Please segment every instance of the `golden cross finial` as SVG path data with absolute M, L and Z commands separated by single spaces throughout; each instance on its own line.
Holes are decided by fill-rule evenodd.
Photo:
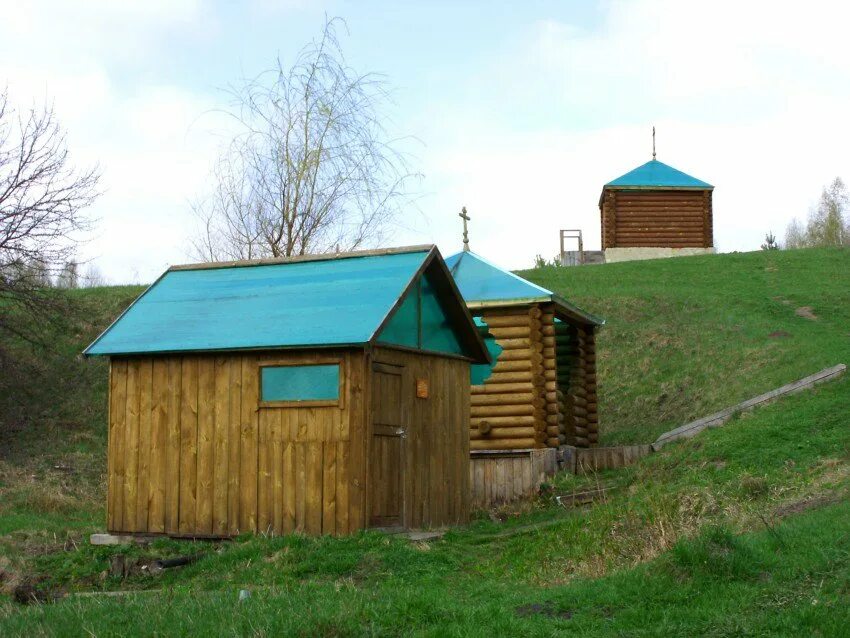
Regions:
M 469 251 L 469 247 L 468 232 L 467 223 L 471 218 L 468 216 L 466 206 L 462 207 L 462 212 L 458 214 L 463 220 L 463 251 Z

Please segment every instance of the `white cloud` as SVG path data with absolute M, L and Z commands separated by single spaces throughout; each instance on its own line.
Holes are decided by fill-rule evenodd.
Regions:
M 558 228 L 582 227 L 589 249 L 599 245 L 598 197 L 602 184 L 650 158 L 650 126 L 658 126 L 659 159 L 715 185 L 715 238 L 721 250 L 755 249 L 770 228 L 780 235 L 791 216 L 804 216 L 824 185 L 839 173 L 850 179 L 845 149 L 850 148 L 850 45 L 844 33 L 850 6 L 816 1 L 798 5 L 731 2 L 694 3 L 663 0 L 605 2 L 601 22 L 592 28 L 537 16 L 513 26 L 503 39 L 471 39 L 472 51 L 462 70 L 427 65 L 423 77 L 391 78 L 414 89 L 408 112 L 396 115 L 399 134 L 413 133 L 424 140 L 421 215 L 411 213 L 396 232 L 395 243 L 438 242 L 446 254 L 460 248 L 459 206 L 470 207 L 472 248 L 509 267 L 529 266 L 537 252 L 549 258 L 558 250 Z M 112 280 L 152 280 L 167 264 L 185 260 L 185 239 L 192 225 L 187 202 L 202 190 L 225 123 L 210 112 L 222 96 L 167 78 L 175 56 L 192 54 L 192 37 L 214 42 L 213 34 L 251 24 L 220 24 L 221 9 L 198 0 L 99 1 L 68 3 L 14 3 L 0 24 L 0 77 L 8 81 L 12 98 L 25 105 L 52 98 L 76 162 L 102 166 L 104 195 L 91 212 L 101 220 L 96 236 L 84 250 Z M 246 12 L 274 14 L 274 8 L 307 7 L 310 0 L 257 0 Z M 387 52 L 378 47 L 360 57 L 376 69 Z
M 471 90 L 487 97 L 454 110 L 445 104 L 435 108 L 431 119 L 452 130 L 425 157 L 429 188 L 435 192 L 423 205 L 432 218 L 426 231 L 450 253 L 461 247 L 456 212 L 462 203 L 470 207 L 472 248 L 509 267 L 529 266 L 537 252 L 548 258 L 558 251 L 558 228 L 582 227 L 587 248 L 599 247 L 598 197 L 604 183 L 651 158 L 650 126 L 658 126 L 659 159 L 714 184 L 715 243 L 721 251 L 756 250 L 769 229 L 781 237 L 791 216 L 804 216 L 823 188 L 837 173 L 850 177 L 846 151 L 850 144 L 850 127 L 845 126 L 850 107 L 850 45 L 844 33 L 850 7 L 829 3 L 806 3 L 804 13 L 779 4 L 713 2 L 704 4 L 649 0 L 610 3 L 602 27 L 591 32 L 553 21 L 542 21 L 507 67 L 501 58 L 494 74 L 501 74 L 503 103 L 493 101 L 491 75 L 485 72 L 486 86 L 471 79 Z M 516 122 L 526 124 L 536 110 L 549 113 L 554 109 L 563 114 L 562 122 L 521 132 L 504 126 L 512 111 L 521 113 Z
M 202 187 L 217 141 L 207 130 L 219 122 L 207 112 L 216 105 L 210 96 L 179 86 L 158 83 L 152 69 L 160 68 L 158 43 L 169 28 L 187 28 L 201 17 L 197 0 L 135 0 L 120 2 L 101 0 L 75 3 L 19 3 L 10 18 L 0 26 L 0 75 L 8 84 L 11 100 L 23 108 L 51 102 L 68 138 L 73 163 L 82 167 L 97 164 L 102 172 L 101 187 L 103 194 L 88 213 L 98 221 L 94 235 L 81 249 L 81 259 L 93 259 L 107 278 L 114 282 L 153 280 L 167 264 L 185 259 L 184 243 L 191 224 L 188 202 Z

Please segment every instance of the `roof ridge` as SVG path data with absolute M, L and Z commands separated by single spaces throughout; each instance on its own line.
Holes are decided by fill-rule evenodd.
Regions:
M 179 271 L 234 268 L 286 264 L 291 263 L 321 261 L 328 261 L 340 259 L 401 254 L 416 252 L 428 252 L 435 248 L 435 244 L 422 244 L 419 245 L 345 252 L 309 254 L 285 257 L 213 262 L 204 262 L 173 265 L 168 268 L 166 272 Z

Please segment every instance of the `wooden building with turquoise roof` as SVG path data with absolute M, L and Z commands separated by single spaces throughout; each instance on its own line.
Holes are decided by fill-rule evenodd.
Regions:
M 472 450 L 509 450 L 560 446 L 566 444 L 584 447 L 596 445 L 599 439 L 596 363 L 596 333 L 603 320 L 581 309 L 555 293 L 496 266 L 473 252 L 466 250 L 449 257 L 446 261 L 491 354 L 492 362 L 472 366 L 470 436 Z
M 247 532 L 274 533 L 346 534 L 365 527 L 419 528 L 465 522 L 469 515 L 469 365 L 489 362 L 487 349 L 440 254 L 433 245 L 410 248 L 274 260 L 176 266 L 158 278 L 84 353 L 110 357 L 107 525 L 109 532 L 198 537 L 225 537 Z
M 653 153 L 653 159 L 604 185 L 599 200 L 601 220 L 601 240 L 606 262 L 710 253 L 714 253 L 712 197 L 714 186 L 655 159 Z

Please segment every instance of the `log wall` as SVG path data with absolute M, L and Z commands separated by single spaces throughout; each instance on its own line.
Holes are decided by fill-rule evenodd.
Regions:
M 484 384 L 471 387 L 471 450 L 541 448 L 546 446 L 546 406 L 543 394 L 543 347 L 540 321 L 541 311 L 537 306 L 517 308 L 513 307 L 485 310 L 482 315 L 490 333 L 502 349 L 491 375 Z
M 471 386 L 471 425 L 470 434 L 472 450 L 500 450 L 553 447 L 569 444 L 583 447 L 596 445 L 598 440 L 595 343 L 593 327 L 555 321 L 555 310 L 551 304 L 521 308 L 505 307 L 484 310 L 482 316 L 488 331 L 503 349 L 489 378 L 481 385 Z
M 667 247 L 674 248 L 697 247 L 713 247 L 712 190 L 642 190 L 636 191 L 605 189 L 600 203 L 601 217 L 602 249 L 624 247 Z

